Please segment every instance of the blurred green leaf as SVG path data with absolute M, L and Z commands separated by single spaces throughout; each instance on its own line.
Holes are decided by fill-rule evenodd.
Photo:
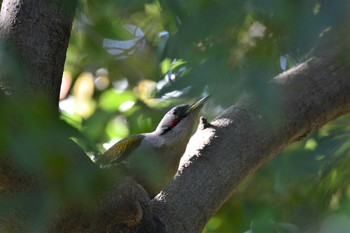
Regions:
M 305 145 L 305 149 L 309 150 L 313 150 L 317 147 L 317 143 L 314 139 L 310 138 L 306 141 Z
M 251 232 L 254 233 L 274 233 L 275 231 L 274 222 L 272 220 L 256 219 L 257 220 L 253 220 L 251 224 Z
M 126 91 L 120 92 L 113 89 L 109 89 L 109 90 L 104 91 L 99 98 L 99 106 L 103 109 L 107 111 L 116 111 L 120 110 L 121 105 L 125 104 L 127 102 L 134 102 L 136 101 L 136 97 L 132 92 L 128 91 Z
M 120 117 L 116 117 L 109 122 L 106 127 L 106 131 L 107 135 L 111 138 L 117 138 L 121 139 L 129 135 L 129 130 L 124 119 Z
M 67 56 L 66 68 L 72 75 L 72 87 L 80 75 L 88 71 L 95 82 L 100 69 L 106 70 L 106 84 L 115 88 L 98 88 L 95 83 L 94 93 L 87 102 L 98 103 L 90 115 L 80 115 L 79 111 L 64 111 L 62 118 L 81 131 L 86 138 L 77 140 L 85 150 L 103 151 L 102 144 L 133 134 L 153 131 L 166 111 L 174 104 L 187 103 L 204 93 L 212 93 L 211 103 L 205 114 L 214 117 L 247 93 L 255 95 L 264 114 L 276 125 L 280 121 L 274 107 L 274 101 L 281 96 L 274 96 L 266 83 L 278 74 L 297 65 L 310 57 L 315 48 L 324 39 L 335 34 L 335 28 L 343 19 L 346 1 L 329 2 L 325 1 L 263 1 L 257 0 L 239 1 L 144 1 L 82 0 L 78 8 Z M 203 232 L 244 232 L 248 229 L 253 232 L 305 232 L 311 224 L 320 225 L 327 230 L 328 217 L 340 211 L 343 220 L 350 217 L 350 185 L 348 181 L 350 158 L 350 119 L 349 114 L 312 133 L 300 142 L 293 144 L 273 158 L 245 181 L 232 197 L 209 222 Z M 133 25 L 144 33 L 141 49 L 119 60 L 109 54 L 102 45 L 103 38 L 125 41 L 135 38 L 134 34 L 126 31 L 124 25 Z M 25 133 L 23 137 L 14 137 L 13 148 L 22 143 L 27 150 L 26 155 L 35 153 L 38 148 L 26 142 L 25 137 L 34 137 Z M 25 163 L 30 161 L 23 153 L 18 152 Z M 56 162 L 63 167 L 65 162 Z M 339 225 L 347 225 L 339 220 Z M 120 88 L 120 83 L 127 84 Z M 53 172 L 60 169 L 58 165 Z

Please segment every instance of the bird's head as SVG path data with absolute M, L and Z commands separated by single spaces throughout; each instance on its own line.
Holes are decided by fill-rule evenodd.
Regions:
M 166 138 L 170 141 L 177 140 L 175 141 L 181 140 L 185 140 L 187 145 L 187 143 L 199 118 L 199 113 L 202 108 L 207 100 L 208 100 L 209 96 L 206 96 L 195 103 L 191 105 L 186 104 L 177 106 L 173 108 L 168 112 L 164 116 L 158 126 L 155 132 L 161 137 Z

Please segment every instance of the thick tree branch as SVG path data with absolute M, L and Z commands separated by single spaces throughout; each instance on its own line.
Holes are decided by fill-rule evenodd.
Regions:
M 208 220 L 233 192 L 244 178 L 281 150 L 288 145 L 340 115 L 350 110 L 350 70 L 338 50 L 322 56 L 316 56 L 293 69 L 278 76 L 268 86 L 271 92 L 270 105 L 261 105 L 258 97 L 246 97 L 219 117 L 209 125 L 198 131 L 191 141 L 180 169 L 174 181 L 151 202 L 137 185 L 131 186 L 127 183 L 124 189 L 114 188 L 101 200 L 96 201 L 96 208 L 93 212 L 85 213 L 67 210 L 67 217 L 55 224 L 54 229 L 59 232 L 82 232 L 117 231 L 114 225 L 122 225 L 127 228 L 123 232 L 131 231 L 146 232 L 178 232 L 200 232 Z M 16 64 L 9 63 L 10 70 L 1 69 L 0 88 L 4 94 L 35 96 L 39 93 L 50 98 L 57 108 L 61 78 L 75 6 L 77 0 L 3 0 L 0 16 L 1 37 L 6 43 L 6 47 L 14 57 L 6 60 Z M 7 174 L 13 170 L 1 168 L 0 177 L 10 177 L 7 186 L 12 186 L 12 180 L 23 178 Z M 129 205 L 117 206 L 128 197 L 132 199 Z M 88 164 L 89 170 L 98 174 L 94 167 Z M 122 214 L 130 210 L 131 214 L 126 217 Z M 45 130 L 45 126 L 40 125 L 41 132 Z M 18 68 L 24 66 L 24 73 Z
M 270 103 L 265 103 L 262 108 L 257 97 L 246 97 L 230 108 L 212 122 L 212 126 L 197 131 L 190 142 L 177 175 L 172 183 L 153 200 L 153 204 L 158 216 L 164 224 L 168 226 L 168 232 L 200 232 L 213 214 L 227 200 L 243 179 L 284 148 L 337 117 L 350 111 L 350 69 L 344 61 L 341 54 L 334 50 L 327 54 L 316 56 L 278 76 L 268 85 L 272 97 Z
M 77 1 L 75 0 L 56 0 L 52 1 L 42 0 L 3 0 L 0 15 L 0 23 L 1 37 L 5 42 L 9 53 L 4 65 L 8 70 L 1 70 L 1 81 L 0 86 L 6 94 L 16 93 L 16 95 L 23 94 L 33 96 L 43 95 L 54 103 L 56 108 L 58 107 L 59 93 L 63 70 L 73 18 Z
M 44 132 L 50 132 L 52 126 L 57 124 L 58 114 L 58 106 L 60 87 L 68 43 L 77 0 L 56 0 L 52 1 L 44 0 L 4 0 L 1 7 L 0 20 L 1 57 L 0 62 L 1 66 L 0 73 L 0 97 L 2 109 L 0 116 L 2 126 L 6 126 L 2 133 L 11 138 L 11 133 L 21 135 L 34 125 L 27 126 L 26 120 L 33 118 L 38 119 L 37 128 Z M 25 178 L 11 165 L 19 161 L 12 161 L 4 163 L 1 161 L 0 171 L 1 185 L 7 184 L 11 186 L 22 186 L 30 180 L 28 173 Z M 1 159 L 8 159 L 15 160 L 7 148 L 0 152 Z M 40 116 L 45 120 L 49 119 L 50 124 L 45 124 L 39 120 Z M 30 105 L 30 111 L 24 110 Z M 8 146 L 5 141 L 0 143 Z

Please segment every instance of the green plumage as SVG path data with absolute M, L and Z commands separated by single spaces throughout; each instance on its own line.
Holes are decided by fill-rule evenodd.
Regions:
M 106 166 L 110 166 L 114 164 L 116 164 L 115 165 L 124 160 L 139 146 L 142 141 L 144 137 L 143 135 L 133 135 L 121 140 L 115 144 L 103 154 L 98 157 L 95 162 L 101 166 L 103 167 Z
M 209 96 L 206 96 L 190 106 L 186 104 L 177 106 L 173 108 L 165 114 L 155 131 L 138 135 L 134 135 L 126 138 L 118 142 L 105 152 L 94 160 L 97 165 L 102 168 L 110 168 L 117 165 L 125 175 L 130 177 L 139 184 L 144 187 L 147 192 L 153 197 L 170 182 L 176 173 L 181 157 L 186 150 L 186 146 L 191 136 L 193 129 L 198 121 L 200 111 Z

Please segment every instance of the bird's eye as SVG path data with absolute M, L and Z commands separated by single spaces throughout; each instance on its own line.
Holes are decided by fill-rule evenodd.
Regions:
M 173 112 L 173 115 L 178 115 L 178 110 L 176 108 Z

